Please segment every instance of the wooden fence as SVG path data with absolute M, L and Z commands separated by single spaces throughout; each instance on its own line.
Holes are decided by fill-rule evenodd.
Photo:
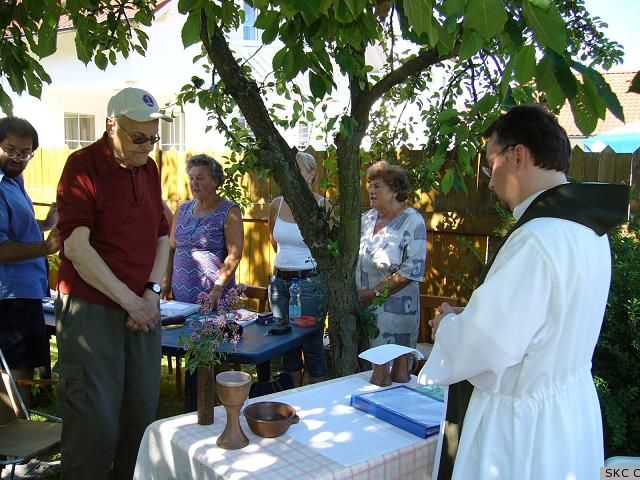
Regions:
M 488 178 L 481 174 L 467 178 L 468 195 L 453 192 L 446 196 L 434 190 L 428 192 L 418 191 L 408 202 L 424 214 L 428 230 L 427 273 L 421 289 L 423 294 L 453 296 L 465 301 L 470 295 L 483 263 L 497 243 L 494 232 L 501 222 L 493 207 L 497 200 L 488 188 Z M 238 281 L 255 285 L 267 285 L 275 254 L 270 244 L 267 225 L 267 213 L 270 202 L 281 193 L 273 179 L 247 174 L 242 181 L 252 201 L 251 207 L 244 212 L 245 245 L 243 258 L 238 271 Z M 640 149 L 633 154 L 617 154 L 608 149 L 600 153 L 586 153 L 576 146 L 572 152 L 570 176 L 578 180 L 620 183 L 634 186 L 630 212 L 635 213 L 638 207 L 638 182 Z M 32 198 L 38 204 L 36 213 L 39 218 L 44 218 L 47 204 L 55 200 L 55 188 L 69 151 L 64 148 L 59 150 L 40 149 L 25 172 L 25 183 Z M 189 198 L 188 178 L 185 171 L 185 162 L 192 152 L 174 152 L 157 151 L 156 158 L 161 173 L 163 196 L 174 210 L 181 201 Z M 326 153 L 309 150 L 318 160 L 320 179 L 326 175 L 322 166 Z M 361 203 L 365 210 L 369 204 L 364 177 L 361 183 Z M 405 152 L 416 162 L 422 161 L 422 151 Z M 477 159 L 474 165 L 475 171 L 479 173 L 481 160 Z M 332 197 L 335 192 L 329 191 L 326 196 Z M 223 155 L 217 154 L 216 158 L 223 159 Z

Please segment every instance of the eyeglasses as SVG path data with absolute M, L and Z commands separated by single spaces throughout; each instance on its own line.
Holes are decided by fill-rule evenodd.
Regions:
M 34 157 L 35 153 L 33 152 L 25 152 L 19 153 L 15 148 L 11 147 L 7 147 L 0 145 L 0 147 L 9 158 L 15 158 L 25 162 L 29 161 Z
M 122 129 L 130 138 L 134 144 L 138 145 L 142 145 L 148 141 L 152 145 L 156 143 L 160 140 L 160 136 L 157 134 L 150 136 L 146 136 L 142 134 L 136 133 L 138 134 L 133 134 L 126 129 L 121 123 L 117 122 L 118 127 Z
M 517 144 L 511 144 L 506 146 L 502 149 L 489 157 L 487 157 L 487 164 L 492 164 L 494 159 L 503 153 L 510 148 L 517 146 Z M 482 172 L 488 177 L 491 178 L 492 174 L 492 168 L 487 165 L 483 165 L 481 168 Z

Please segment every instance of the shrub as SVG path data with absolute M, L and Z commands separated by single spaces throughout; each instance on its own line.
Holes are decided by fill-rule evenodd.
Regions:
M 601 404 L 603 420 L 605 444 L 605 456 L 625 455 L 640 456 L 640 389 L 638 385 L 640 377 L 640 333 L 638 326 L 640 315 L 640 244 L 637 224 L 629 227 L 629 231 L 619 230 L 611 235 L 613 265 L 612 280 L 603 326 L 593 360 L 593 374 Z

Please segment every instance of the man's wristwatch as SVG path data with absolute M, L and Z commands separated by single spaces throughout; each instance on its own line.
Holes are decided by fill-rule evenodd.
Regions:
M 159 284 L 154 282 L 147 282 L 145 285 L 145 289 L 148 289 L 155 293 L 155 294 L 160 295 L 161 291 L 161 288 Z

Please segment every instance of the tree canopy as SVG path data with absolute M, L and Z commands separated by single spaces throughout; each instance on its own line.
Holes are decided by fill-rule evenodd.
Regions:
M 479 135 L 502 110 L 521 103 L 542 102 L 555 112 L 568 100 L 578 127 L 587 135 L 608 112 L 623 120 L 622 107 L 596 67 L 608 68 L 621 60 L 621 46 L 606 39 L 600 31 L 603 22 L 590 16 L 580 0 L 246 0 L 256 11 L 255 27 L 261 30 L 262 43 L 278 45 L 270 75 L 262 79 L 253 72 L 247 59 L 238 57 L 230 47 L 229 34 L 241 26 L 244 16 L 242 5 L 234 0 L 178 0 L 178 10 L 186 16 L 180 39 L 185 47 L 199 43 L 203 52 L 193 60 L 204 61 L 202 75 L 197 75 L 177 94 L 177 104 L 196 103 L 207 112 L 212 126 L 226 134 L 239 171 L 259 169 L 275 178 L 317 262 L 328 295 L 331 348 L 338 375 L 357 370 L 357 350 L 365 348 L 374 329 L 371 315 L 359 305 L 355 288 L 355 268 L 358 253 L 361 209 L 359 194 L 363 138 L 371 137 L 371 156 L 405 163 L 418 186 L 437 186 L 444 192 L 465 189 L 464 176 L 474 174 L 470 164 L 480 149 Z M 151 23 L 156 2 L 79 0 L 13 0 L 0 6 L 4 34 L 0 44 L 2 77 L 13 91 L 39 96 L 43 82 L 50 82 L 38 59 L 55 52 L 55 35 L 60 15 L 66 15 L 75 25 L 78 58 L 104 68 L 132 51 L 144 52 L 147 38 L 142 27 Z M 300 122 L 322 124 L 330 155 L 326 165 L 338 194 L 335 202 L 341 220 L 331 223 L 326 212 L 318 207 L 296 167 L 295 148 L 287 144 L 279 129 L 295 127 Z M 415 134 L 422 139 L 423 162 L 408 164 L 397 151 Z M 11 102 L 0 84 L 0 105 L 9 114 Z M 330 97 L 342 102 L 343 109 L 336 113 L 326 107 Z M 241 129 L 234 113 L 238 108 L 251 129 Z M 286 110 L 274 100 L 279 96 L 290 100 L 292 107 Z

